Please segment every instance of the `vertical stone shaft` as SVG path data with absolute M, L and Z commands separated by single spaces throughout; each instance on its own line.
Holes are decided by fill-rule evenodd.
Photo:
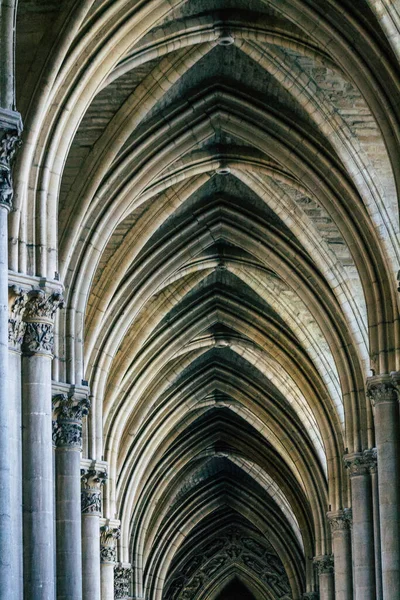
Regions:
M 353 594 L 352 560 L 351 543 L 351 521 L 352 517 L 350 508 L 334 513 L 328 513 L 328 517 L 331 525 L 332 533 L 332 542 L 334 557 L 335 600 L 353 600 Z
M 1 515 L 0 538 L 0 589 L 6 590 L 11 598 L 18 598 L 15 594 L 15 572 L 17 565 L 11 561 L 15 555 L 9 552 L 12 541 L 11 472 L 10 441 L 10 413 L 8 391 L 6 384 L 9 376 L 8 346 L 8 213 L 11 207 L 13 192 L 11 172 L 11 166 L 18 142 L 18 132 L 9 130 L 10 125 L 4 111 L 0 111 L 0 458 L 0 497 Z
M 335 600 L 334 571 L 334 561 L 333 556 L 329 555 L 325 555 L 314 558 L 314 562 L 317 566 L 319 579 L 319 596 L 320 600 Z
M 116 552 L 116 541 L 120 536 L 120 529 L 106 525 L 101 528 L 101 600 L 114 600 L 114 569 L 116 562 L 117 553 Z
M 65 394 L 61 394 L 53 397 L 53 406 L 56 419 L 54 426 L 54 440 L 56 448 L 56 504 L 57 584 L 57 600 L 82 600 L 82 557 L 81 553 L 80 466 L 80 456 L 82 445 L 82 417 L 86 415 L 89 407 L 86 399 L 78 400 Z
M 114 600 L 114 563 L 110 563 L 102 562 L 101 565 L 101 600 Z
M 26 301 L 26 294 L 20 289 L 15 286 L 9 286 L 9 329 L 8 333 L 9 345 L 9 367 L 8 396 L 10 411 L 10 458 L 12 467 L 10 483 L 11 503 L 12 508 L 11 519 L 11 536 L 10 553 L 12 568 L 12 579 L 11 586 L 15 600 L 22 600 L 23 594 L 23 543 L 22 522 L 23 518 L 22 509 L 22 421 L 21 382 L 21 346 L 25 325 L 22 320 L 22 314 Z
M 30 357 L 23 357 L 23 455 L 24 543 L 24 600 L 52 600 L 54 596 L 54 575 L 53 562 L 54 558 L 53 537 L 52 453 L 51 396 L 51 357 L 37 355 Z
M 8 208 L 0 202 L 0 383 L 0 430 L 0 502 L 2 519 L 0 530 L 0 584 L 2 588 L 11 590 L 12 578 L 12 568 L 9 549 L 11 538 L 11 503 L 10 480 L 9 411 L 9 403 L 7 389 L 4 383 L 8 378 L 8 249 L 7 220 Z
M 366 454 L 358 453 L 346 456 L 346 465 L 350 470 L 351 484 L 353 524 L 353 564 L 355 600 L 376 600 L 375 567 L 374 535 L 371 479 L 370 470 L 371 464 L 370 459 Z
M 53 342 L 53 319 L 55 311 L 61 303 L 61 296 L 55 293 L 48 295 L 39 289 L 28 293 L 28 300 L 24 315 L 26 326 L 22 348 L 22 384 L 23 406 L 22 414 L 23 430 L 23 498 L 24 504 L 23 515 L 24 537 L 24 600 L 54 600 L 54 541 L 53 532 L 54 510 L 53 493 L 51 366 Z
M 377 467 L 375 463 L 375 467 L 371 469 L 371 480 L 373 504 L 374 526 L 374 537 L 375 559 L 376 594 L 377 600 L 383 600 L 382 577 L 381 548 L 380 523 L 379 495 Z
M 101 505 L 101 486 L 105 481 L 107 476 L 104 471 L 99 471 L 94 468 L 81 470 L 81 477 L 82 487 L 81 496 L 82 518 L 82 558 L 83 580 L 83 600 L 100 600 L 101 596 L 100 550 L 100 527 Z
M 396 390 L 394 381 L 388 375 L 368 378 L 368 393 L 375 407 L 375 431 L 378 462 L 378 485 L 381 547 L 382 581 L 383 598 L 400 598 L 400 489 L 399 485 L 400 465 L 400 441 L 399 410 Z

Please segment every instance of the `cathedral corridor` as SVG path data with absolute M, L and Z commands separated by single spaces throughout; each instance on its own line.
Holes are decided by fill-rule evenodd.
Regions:
M 400 0 L 0 0 L 0 507 L 0 600 L 400 600 L 400 220 Z

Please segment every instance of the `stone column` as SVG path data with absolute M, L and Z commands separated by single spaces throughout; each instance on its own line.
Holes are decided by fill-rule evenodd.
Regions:
M 353 522 L 353 564 L 355 600 L 376 600 L 375 567 L 374 534 L 371 479 L 370 470 L 372 466 L 369 450 L 363 453 L 357 453 L 345 456 L 345 463 L 350 472 Z
M 57 600 L 82 600 L 82 572 L 80 486 L 80 455 L 82 447 L 82 418 L 88 414 L 90 404 L 88 398 L 79 398 L 65 394 L 60 394 L 53 397 L 53 413 L 55 418 L 53 430 L 53 437 L 56 448 L 56 520 Z
M 334 575 L 334 559 L 332 555 L 326 555 L 322 556 L 314 557 L 314 563 L 317 568 L 319 579 L 319 594 L 320 600 L 335 600 Z
M 33 290 L 27 293 L 28 299 L 24 315 L 26 326 L 22 348 L 22 384 L 23 402 L 22 417 L 23 429 L 22 433 L 23 449 L 23 478 L 24 596 L 25 600 L 53 600 L 55 587 L 54 582 L 54 539 L 53 532 L 54 510 L 52 461 L 52 408 L 51 385 L 51 365 L 54 335 L 53 319 L 56 311 L 62 304 L 62 296 L 57 292 L 47 293 L 42 290 Z
M 399 483 L 400 471 L 400 434 L 398 396 L 396 392 L 395 381 L 387 375 L 368 378 L 367 383 L 369 396 L 375 408 L 375 433 L 378 461 L 378 483 L 381 550 L 382 580 L 383 598 L 400 598 L 400 487 Z
M 82 548 L 83 592 L 83 600 L 100 600 L 101 594 L 100 553 L 100 527 L 101 505 L 101 488 L 107 478 L 107 474 L 104 469 L 98 470 L 95 463 L 88 468 L 81 468 L 81 485 L 82 531 Z
M 17 555 L 9 550 L 12 543 L 12 519 L 13 507 L 11 503 L 11 471 L 10 440 L 10 408 L 7 384 L 9 376 L 8 345 L 8 213 L 12 206 L 13 191 L 12 176 L 12 164 L 19 141 L 19 132 L 21 128 L 21 122 L 12 111 L 0 110 L 0 458 L 0 499 L 1 515 L 0 538 L 0 589 L 5 590 L 15 598 L 15 578 L 18 572 L 18 566 L 15 562 Z
M 334 558 L 335 600 L 353 600 L 353 594 L 352 558 L 351 545 L 351 536 L 352 510 L 347 508 L 341 511 L 328 513 L 328 517 L 332 531 L 332 542 Z
M 371 452 L 371 467 L 370 471 L 371 475 L 372 497 L 373 501 L 374 531 L 375 566 L 376 590 L 376 600 L 383 600 L 382 577 L 381 548 L 380 523 L 379 496 L 377 464 L 377 451 L 375 447 Z
M 21 348 L 25 327 L 22 317 L 27 298 L 26 293 L 20 288 L 14 285 L 9 287 L 9 317 L 8 322 L 9 328 L 8 332 L 9 350 L 9 376 L 7 385 L 10 411 L 10 458 L 12 467 L 10 483 L 11 503 L 12 508 L 11 517 L 11 536 L 12 542 L 9 549 L 12 568 L 12 589 L 16 600 L 22 600 L 23 594 L 23 544 L 22 523 L 23 519 L 22 512 L 22 427 L 21 376 Z
M 116 541 L 120 536 L 120 528 L 107 525 L 105 525 L 100 528 L 100 546 L 101 568 L 101 600 L 114 600 L 114 569 L 116 562 L 117 554 Z
M 131 565 L 127 564 L 117 564 L 114 569 L 114 598 L 117 600 L 128 600 L 131 596 L 131 591 L 132 569 Z

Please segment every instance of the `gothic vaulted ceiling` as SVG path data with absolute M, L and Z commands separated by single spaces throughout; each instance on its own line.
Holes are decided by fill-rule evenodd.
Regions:
M 89 382 L 93 406 L 87 430 L 87 455 L 109 461 L 106 514 L 122 521 L 121 554 L 136 566 L 135 593 L 153 600 L 224 599 L 226 590 L 243 587 L 240 598 L 295 599 L 313 583 L 312 557 L 332 551 L 326 512 L 349 506 L 342 456 L 373 445 L 372 414 L 364 389 L 366 376 L 400 369 L 396 275 L 399 263 L 398 188 L 400 172 L 395 156 L 399 142 L 398 46 L 390 45 L 391 19 L 382 18 L 379 2 L 340 0 L 19 0 L 17 23 L 17 97 L 26 128 L 15 174 L 15 210 L 11 216 L 11 269 L 64 282 L 66 309 L 61 315 L 54 378 L 71 383 Z

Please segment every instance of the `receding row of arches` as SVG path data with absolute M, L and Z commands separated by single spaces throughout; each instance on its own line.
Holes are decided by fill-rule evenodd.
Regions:
M 14 592 L 13 600 L 110 600 L 115 597 L 148 600 L 200 600 L 255 599 L 388 600 L 400 594 L 399 465 L 400 425 L 397 400 L 400 340 L 397 273 L 399 268 L 399 30 L 397 0 L 326 0 L 21 0 L 0 2 L 2 26 L 0 84 L 0 220 L 7 244 L 0 245 L 0 281 L 8 307 L 8 343 L 0 336 L 1 376 L 10 383 L 0 393 L 5 419 L 0 439 L 6 484 L 3 501 L 14 545 L 9 563 L 0 568 L 0 580 Z M 51 543 L 40 536 L 55 528 Z

